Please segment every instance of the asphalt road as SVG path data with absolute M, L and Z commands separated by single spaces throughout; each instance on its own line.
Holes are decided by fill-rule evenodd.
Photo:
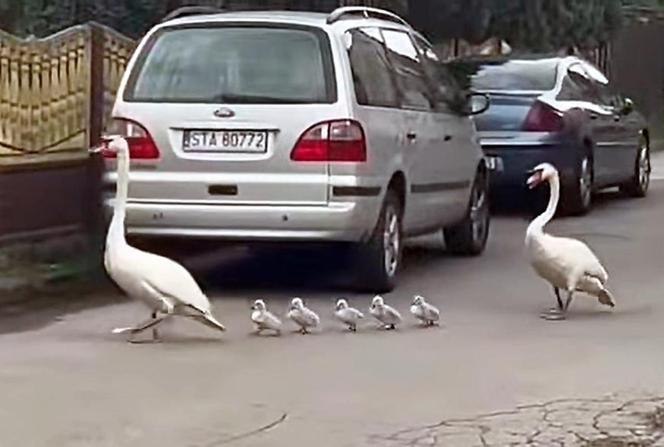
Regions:
M 410 320 L 396 332 L 380 332 L 370 322 L 356 334 L 345 333 L 330 317 L 334 299 L 345 292 L 343 272 L 328 255 L 304 252 L 235 252 L 223 261 L 206 259 L 193 266 L 214 300 L 215 312 L 230 330 L 222 337 L 189 321 L 175 320 L 163 329 L 165 342 L 158 345 L 130 345 L 109 333 L 113 327 L 131 324 L 147 317 L 141 306 L 106 291 L 102 296 L 71 296 L 71 302 L 0 316 L 0 327 L 11 328 L 0 335 L 0 447 L 31 446 L 213 447 L 224 445 L 267 447 L 288 446 L 561 445 L 624 445 L 591 443 L 600 438 L 616 440 L 648 439 L 658 446 L 664 432 L 664 300 L 664 225 L 664 182 L 656 181 L 648 199 L 629 200 L 612 193 L 602 195 L 594 212 L 585 218 L 557 219 L 548 229 L 554 233 L 582 238 L 591 245 L 607 267 L 618 307 L 610 313 L 590 299 L 579 296 L 572 306 L 568 321 L 545 322 L 537 314 L 554 303 L 550 289 L 532 273 L 523 256 L 523 235 L 528 222 L 522 214 L 495 216 L 488 250 L 482 258 L 462 259 L 446 256 L 435 237 L 413 242 L 399 289 L 385 299 L 406 314 L 412 294 L 423 294 L 443 309 L 443 327 L 421 330 Z M 290 296 L 301 295 L 323 318 L 322 332 L 307 336 L 288 333 L 280 338 L 250 336 L 249 308 L 254 298 L 263 297 L 273 309 L 283 314 Z M 370 296 L 349 295 L 352 304 L 367 308 Z

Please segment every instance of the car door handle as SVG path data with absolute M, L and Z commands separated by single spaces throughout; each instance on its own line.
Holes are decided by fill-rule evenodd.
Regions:
M 617 122 L 621 121 L 621 116 L 619 115 L 614 115 L 613 119 L 615 119 L 613 120 Z
M 406 135 L 407 139 L 411 141 L 411 142 L 417 139 L 417 133 L 413 131 L 410 131 L 406 133 Z
M 453 138 L 453 136 L 451 135 L 445 135 L 444 137 L 444 141 L 447 142 L 451 141 Z
M 593 113 L 592 112 L 589 116 L 591 120 L 594 120 L 598 119 L 599 116 L 597 114 Z

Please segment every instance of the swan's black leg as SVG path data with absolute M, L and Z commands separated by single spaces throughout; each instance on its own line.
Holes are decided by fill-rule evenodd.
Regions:
M 557 308 L 552 308 L 544 312 L 539 316 L 543 319 L 551 321 L 557 321 L 565 319 L 565 306 L 560 295 L 560 289 L 554 286 L 553 288 L 557 301 Z
M 154 326 L 152 330 L 152 337 L 153 341 L 156 341 L 160 339 L 158 330 L 156 326 Z M 155 312 L 152 312 L 151 316 L 153 320 L 157 319 L 158 315 L 157 311 L 153 311 Z
M 564 310 L 564 306 L 560 295 L 560 290 L 558 287 L 554 287 L 554 292 L 556 296 L 559 309 L 562 311 Z
M 138 334 L 148 329 L 153 328 L 159 324 L 167 318 L 171 316 L 170 314 L 166 314 L 159 316 L 156 312 L 152 315 L 156 315 L 156 317 L 146 321 L 131 329 L 129 338 L 127 342 L 133 343 L 137 343 L 134 337 Z M 153 339 L 152 342 L 155 342 L 159 340 Z
M 563 309 L 564 312 L 567 312 L 572 301 L 573 297 L 573 291 L 569 291 L 571 292 L 568 292 L 568 297 L 566 301 L 565 305 Z

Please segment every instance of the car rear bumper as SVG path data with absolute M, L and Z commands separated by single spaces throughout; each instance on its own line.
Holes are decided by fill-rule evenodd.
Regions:
M 300 206 L 235 205 L 197 204 L 136 201 L 130 201 L 127 206 L 127 233 L 133 236 L 195 238 L 240 241 L 328 241 L 361 242 L 369 238 L 377 222 L 380 206 L 378 197 L 373 198 L 359 198 L 355 201 L 343 202 L 333 202 L 327 205 Z M 108 217 L 112 212 L 112 199 L 104 202 Z
M 574 181 L 576 173 L 577 163 L 576 151 L 571 148 L 564 147 L 560 144 L 549 144 L 513 146 L 508 145 L 488 144 L 482 144 L 486 156 L 491 159 L 495 167 L 491 173 L 491 186 L 497 188 L 525 188 L 525 183 L 527 179 L 527 172 L 539 164 L 545 162 L 551 163 L 558 169 L 562 184 L 567 185 Z

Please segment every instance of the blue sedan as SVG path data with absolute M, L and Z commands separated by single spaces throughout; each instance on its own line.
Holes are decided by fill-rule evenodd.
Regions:
M 522 190 L 527 170 L 542 162 L 553 163 L 560 172 L 562 187 L 562 208 L 570 214 L 584 214 L 591 209 L 594 192 L 609 187 L 619 186 L 622 191 L 633 197 L 644 197 L 648 191 L 650 180 L 650 136 L 646 120 L 635 109 L 631 100 L 613 91 L 610 82 L 595 66 L 580 58 L 571 56 L 567 57 L 525 58 L 482 58 L 459 60 L 446 65 L 467 88 L 489 95 L 492 104 L 488 111 L 476 117 L 476 123 L 487 159 L 494 170 L 492 176 L 493 187 L 499 190 Z

